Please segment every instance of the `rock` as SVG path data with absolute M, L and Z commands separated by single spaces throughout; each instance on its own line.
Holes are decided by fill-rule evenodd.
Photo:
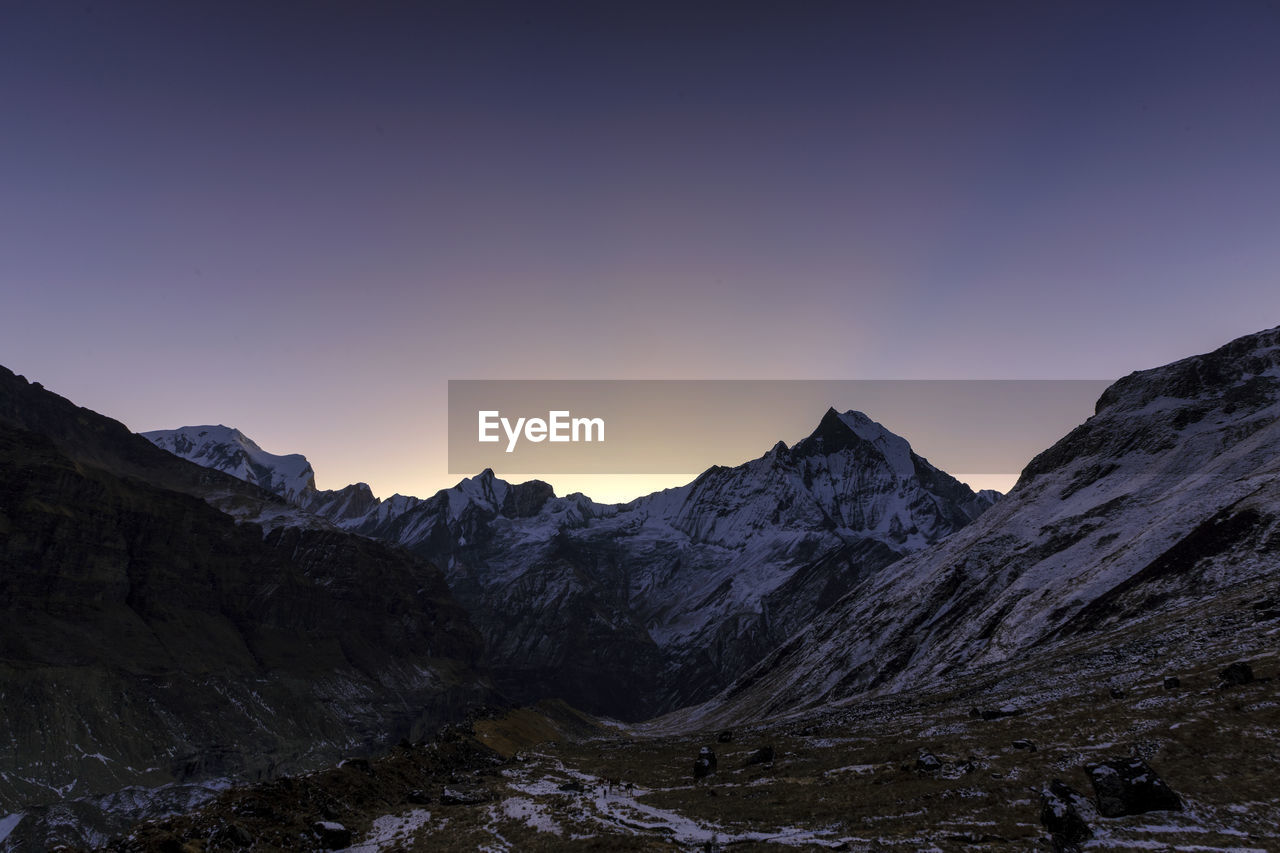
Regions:
M 1180 811 L 1183 807 L 1179 796 L 1139 757 L 1110 759 L 1097 765 L 1086 765 L 1085 769 L 1089 776 L 1095 791 L 1099 813 L 1105 817 L 1114 817 L 1138 814 L 1156 810 Z
M 972 847 L 982 848 L 997 843 L 1005 843 L 1010 840 L 1003 836 L 986 833 L 965 832 L 952 835 L 942 836 L 942 840 L 957 845 L 961 845 L 966 849 Z
M 424 789 L 411 789 L 406 796 L 407 803 L 418 805 L 424 805 L 429 804 L 433 801 L 431 797 Z
M 733 739 L 733 730 L 724 730 L 719 733 L 716 740 L 720 743 L 730 743 Z
M 1163 681 L 1163 686 L 1165 690 L 1171 690 L 1179 688 L 1181 686 L 1179 677 L 1175 676 L 1166 676 Z
M 1124 691 L 1116 687 L 1112 687 L 1109 691 L 1110 697 L 1114 699 L 1122 699 L 1126 695 Z
M 1246 662 L 1235 662 L 1225 668 L 1220 674 L 1220 679 L 1224 686 L 1241 685 L 1254 681 L 1254 674 L 1250 665 Z
M 1033 752 L 1037 751 L 1037 747 L 1032 741 L 1024 739 L 1020 739 L 1012 742 L 1012 748 Z
M 700 779 L 713 774 L 716 772 L 717 762 L 716 755 L 713 749 L 709 747 L 702 747 L 694 764 L 694 775 L 695 779 Z
M 183 845 L 181 839 L 175 834 L 170 833 L 152 841 L 155 848 L 160 853 L 183 853 Z
M 978 711 L 978 714 L 983 720 L 988 721 L 1023 714 L 1022 710 L 1011 706 L 1002 706 L 1001 708 L 995 709 L 982 709 Z
M 341 849 L 351 846 L 353 838 L 352 831 L 340 823 L 329 821 L 321 821 L 313 824 L 313 829 L 324 848 L 334 850 Z
M 774 762 L 774 748 L 770 745 L 766 745 L 757 749 L 747 760 L 747 765 L 760 764 L 766 764 Z
M 367 758 L 359 757 L 343 758 L 338 765 L 339 768 L 349 768 L 363 772 L 368 773 L 372 771 L 371 763 Z
M 936 776 L 943 770 L 943 765 L 940 759 L 932 753 L 926 751 L 922 751 L 917 758 L 914 769 L 917 775 L 921 775 Z
M 237 822 L 233 822 L 226 825 L 213 834 L 213 838 L 219 845 L 236 849 L 250 847 L 254 841 L 253 835 L 241 824 Z
M 581 793 L 585 792 L 585 786 L 580 782 L 576 780 L 570 780 L 558 786 L 558 791 L 569 793 Z
M 480 787 L 469 788 L 463 787 L 444 787 L 439 801 L 443 805 L 476 805 L 488 802 L 492 799 L 492 795 L 487 789 Z
M 1083 800 L 1082 795 L 1061 781 L 1055 779 L 1041 791 L 1040 820 L 1050 834 L 1051 842 L 1056 853 L 1078 853 L 1082 848 L 1083 843 L 1092 837 L 1092 832 L 1080 813 L 1076 803 Z
M 1253 605 L 1254 610 L 1256 611 L 1254 621 L 1268 621 L 1280 618 L 1280 598 L 1261 599 Z

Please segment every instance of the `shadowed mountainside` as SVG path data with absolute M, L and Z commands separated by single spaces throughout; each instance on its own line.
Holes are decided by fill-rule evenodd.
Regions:
M 304 528 L 240 523 L 203 500 L 204 493 L 254 511 L 280 502 L 260 489 L 165 454 L 112 420 L 94 414 L 0 369 L 0 732 L 0 811 L 117 791 L 126 786 L 230 778 L 258 778 L 311 766 L 431 730 L 489 694 L 476 668 L 481 641 L 436 568 L 404 552 L 318 522 Z

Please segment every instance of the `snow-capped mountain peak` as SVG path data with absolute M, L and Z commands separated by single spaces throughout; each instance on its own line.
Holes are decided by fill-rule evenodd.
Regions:
M 314 471 L 305 456 L 298 454 L 279 455 L 268 453 L 237 429 L 223 425 L 199 425 L 170 430 L 159 430 L 142 433 L 143 437 L 164 450 L 201 465 L 223 471 L 300 504 L 315 490 Z
M 860 411 L 852 410 L 841 413 L 833 408 L 829 408 L 819 425 L 807 440 L 820 446 L 824 455 L 846 448 L 856 439 L 870 445 L 876 449 L 897 477 L 906 478 L 914 476 L 916 471 L 911 448 L 906 439 L 892 432 Z
M 454 487 L 446 491 L 449 504 L 449 516 L 454 519 L 458 518 L 467 507 L 474 504 L 496 513 L 500 510 L 511 485 L 504 480 L 498 479 L 491 468 L 486 468 L 477 476 L 463 479 Z

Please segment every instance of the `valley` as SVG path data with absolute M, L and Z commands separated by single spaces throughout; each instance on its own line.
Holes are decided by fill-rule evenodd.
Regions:
M 1280 591 L 1274 583 L 1246 589 L 1194 612 L 1172 612 L 1065 647 L 1050 660 L 1028 661 L 920 692 L 872 696 L 774 720 L 745 721 L 728 729 L 690 730 L 673 718 L 633 727 L 575 718 L 561 707 L 545 706 L 473 720 L 467 742 L 493 747 L 470 767 L 414 777 L 411 785 L 383 788 L 383 797 L 399 803 L 320 811 L 271 787 L 231 793 L 197 815 L 142 827 L 114 850 L 159 851 L 170 839 L 196 845 L 238 823 L 255 832 L 248 803 L 260 795 L 295 818 L 299 836 L 281 843 L 285 849 L 321 850 L 311 824 L 332 819 L 351 831 L 351 851 L 586 850 L 1051 850 L 1051 837 L 1042 818 L 1045 789 L 1059 779 L 1080 795 L 1071 802 L 1088 829 L 1087 849 L 1136 849 L 1266 851 L 1280 847 L 1280 804 L 1274 792 L 1280 722 L 1280 614 L 1269 611 Z M 1180 797 L 1182 809 L 1109 817 L 1099 815 L 1085 766 L 1137 755 Z M 1248 684 L 1226 684 L 1220 672 L 1245 659 L 1257 676 Z M 716 751 L 717 770 L 695 780 L 692 763 L 703 746 Z M 356 787 L 336 777 L 326 787 L 335 801 L 350 800 Z M 1165 688 L 1171 673 L 1180 684 Z M 367 776 L 381 775 L 377 761 Z

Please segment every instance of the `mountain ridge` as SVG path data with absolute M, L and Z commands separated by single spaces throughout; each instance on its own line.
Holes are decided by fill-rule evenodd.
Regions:
M 579 493 L 559 498 L 544 482 L 506 483 L 488 469 L 426 499 L 398 495 L 380 502 L 362 484 L 331 492 L 306 492 L 302 505 L 347 530 L 400 545 L 443 566 L 451 587 L 481 626 L 498 680 L 514 697 L 525 701 L 556 695 L 594 711 L 636 717 L 705 696 L 780 641 L 817 607 L 830 603 L 858 579 L 966 525 L 992 505 L 993 495 L 977 493 L 914 453 L 907 442 L 861 412 L 828 410 L 811 434 L 790 446 L 780 442 L 762 456 L 737 466 L 712 466 L 691 482 L 618 504 L 600 504 Z M 236 448 L 224 450 L 188 443 L 188 454 L 237 465 Z

